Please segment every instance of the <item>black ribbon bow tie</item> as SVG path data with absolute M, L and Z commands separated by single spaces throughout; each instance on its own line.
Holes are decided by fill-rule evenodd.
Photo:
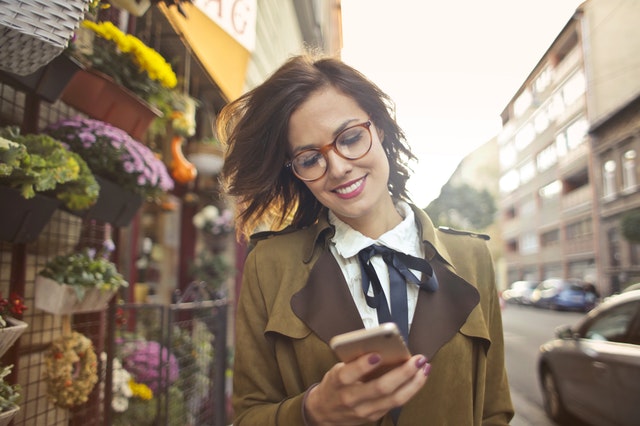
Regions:
M 439 284 L 431 266 L 425 259 L 412 256 L 378 245 L 372 245 L 361 250 L 358 254 L 361 266 L 362 276 L 362 289 L 368 306 L 377 310 L 379 323 L 392 321 L 397 323 L 406 341 L 408 341 L 408 312 L 406 290 L 407 283 L 413 284 L 428 292 L 435 292 L 438 288 Z M 390 312 L 380 281 L 370 260 L 374 255 L 380 255 L 388 267 L 390 283 L 391 308 Z M 421 281 L 410 269 L 423 272 Z M 371 284 L 373 295 L 369 296 L 369 288 Z

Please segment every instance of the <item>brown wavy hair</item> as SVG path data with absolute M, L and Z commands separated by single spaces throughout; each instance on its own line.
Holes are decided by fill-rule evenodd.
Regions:
M 290 117 L 295 110 L 315 92 L 327 86 L 331 86 L 354 99 L 363 111 L 367 112 L 375 126 L 384 132 L 383 146 L 390 164 L 388 188 L 393 198 L 409 200 L 406 184 L 410 174 L 409 162 L 415 159 L 405 140 L 405 136 L 393 117 L 394 107 L 390 97 L 358 71 L 335 58 L 316 58 L 310 55 L 299 55 L 291 58 L 263 83 L 224 107 L 217 118 L 216 129 L 218 137 L 227 147 L 221 178 L 224 191 L 236 198 L 238 205 L 236 227 L 239 236 L 247 237 L 257 230 L 278 230 L 289 224 L 296 228 L 307 226 L 316 221 L 323 207 L 303 182 L 297 178 L 285 165 L 288 160 L 288 130 Z

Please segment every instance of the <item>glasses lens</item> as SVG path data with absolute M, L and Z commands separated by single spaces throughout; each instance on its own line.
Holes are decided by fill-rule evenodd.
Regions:
M 347 129 L 339 134 L 335 144 L 337 150 L 342 156 L 348 159 L 358 159 L 366 154 L 370 148 L 372 142 L 370 130 L 363 126 L 358 126 Z
M 292 162 L 292 166 L 295 173 L 301 178 L 305 180 L 313 180 L 322 176 L 326 169 L 326 160 L 320 151 L 316 150 L 311 150 L 307 151 L 303 151 L 294 158 Z

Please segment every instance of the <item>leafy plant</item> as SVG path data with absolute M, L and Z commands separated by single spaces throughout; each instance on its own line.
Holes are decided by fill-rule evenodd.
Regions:
M 638 243 L 640 240 L 640 209 L 636 209 L 627 212 L 622 216 L 621 223 L 621 231 L 623 236 L 629 241 Z
M 122 287 L 127 287 L 128 283 L 118 271 L 116 265 L 107 259 L 112 248 L 112 242 L 108 241 L 100 251 L 89 249 L 64 255 L 60 255 L 47 262 L 39 275 L 49 278 L 57 282 L 72 286 L 79 300 L 83 300 L 85 294 L 88 289 L 95 288 L 106 291 L 112 291 Z
M 9 365 L 0 367 L 0 412 L 8 411 L 16 407 L 20 399 L 20 393 L 21 389 L 19 385 L 15 384 L 11 384 L 6 381 L 6 377 L 12 372 L 13 365 Z
M 174 187 L 174 183 L 169 174 L 165 165 L 152 150 L 140 142 L 135 140 L 123 130 L 102 121 L 78 117 L 68 119 L 64 119 L 48 127 L 45 132 L 69 145 L 72 150 L 80 155 L 87 163 L 92 172 L 113 182 L 130 191 L 156 199 Z
M 19 190 L 24 198 L 28 199 L 34 197 L 36 193 L 41 193 L 50 191 L 70 209 L 75 210 L 84 210 L 95 204 L 99 193 L 99 186 L 85 161 L 77 154 L 68 150 L 61 142 L 45 134 L 20 135 L 17 128 L 10 127 L 0 129 L 0 184 Z

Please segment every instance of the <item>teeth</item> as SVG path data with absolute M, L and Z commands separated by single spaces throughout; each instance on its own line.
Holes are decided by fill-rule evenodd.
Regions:
M 358 180 L 358 181 L 347 187 L 340 188 L 336 189 L 336 192 L 342 194 L 346 194 L 355 191 L 357 188 L 361 186 L 362 182 L 362 180 Z

